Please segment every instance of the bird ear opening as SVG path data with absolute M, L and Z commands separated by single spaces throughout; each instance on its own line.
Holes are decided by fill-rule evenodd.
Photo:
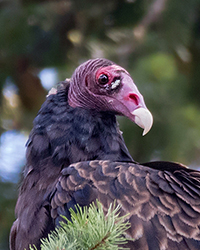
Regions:
M 85 79 L 85 85 L 88 89 L 88 84 L 89 86 L 88 81 L 88 76 L 86 76 Z

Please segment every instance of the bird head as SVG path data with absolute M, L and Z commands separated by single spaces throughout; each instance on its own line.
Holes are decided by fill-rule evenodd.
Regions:
M 70 82 L 70 86 L 69 90 L 68 99 L 70 106 L 75 107 L 79 107 L 101 111 L 114 112 L 115 114 L 122 115 L 127 117 L 136 124 L 144 129 L 143 134 L 144 136 L 150 130 L 153 122 L 153 118 L 152 115 L 146 106 L 144 100 L 137 87 L 132 79 L 130 75 L 125 69 L 106 59 L 98 59 L 100 58 L 87 61 L 78 67 L 73 74 Z

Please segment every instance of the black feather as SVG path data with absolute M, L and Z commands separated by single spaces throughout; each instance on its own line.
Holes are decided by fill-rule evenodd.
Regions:
M 28 249 L 29 244 L 34 244 L 40 250 L 40 239 L 47 236 L 59 223 L 64 215 L 70 220 L 69 208 L 74 208 L 76 204 L 86 206 L 97 199 L 102 203 L 105 213 L 114 201 L 122 206 L 120 211 L 121 215 L 127 214 L 132 227 L 127 230 L 127 235 L 132 238 L 126 246 L 134 250 L 180 250 L 188 249 L 195 250 L 200 249 L 200 173 L 186 168 L 177 163 L 163 162 L 155 162 L 140 164 L 134 162 L 127 149 L 118 127 L 114 112 L 99 111 L 99 106 L 93 103 L 95 108 L 87 109 L 83 107 L 71 107 L 68 103 L 68 94 L 71 82 L 67 80 L 59 84 L 56 92 L 49 95 L 37 115 L 27 143 L 27 161 L 24 171 L 24 176 L 16 207 L 16 214 L 17 218 L 12 227 L 10 238 L 10 250 Z M 81 74 L 77 69 L 74 74 L 79 79 L 86 73 L 89 67 L 93 70 L 103 66 L 113 65 L 113 63 L 104 59 L 96 59 L 80 66 Z M 79 90 L 78 97 L 71 93 L 75 99 L 82 95 Z M 85 96 L 83 100 L 94 102 Z

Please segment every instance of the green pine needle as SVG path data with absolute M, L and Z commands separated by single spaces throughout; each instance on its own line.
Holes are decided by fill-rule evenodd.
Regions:
M 48 237 L 42 240 L 41 250 L 104 250 L 113 250 L 126 249 L 121 246 L 118 246 L 127 243 L 124 233 L 130 226 L 129 223 L 124 221 L 126 216 L 120 217 L 119 212 L 120 206 L 115 206 L 115 204 L 111 204 L 106 215 L 104 215 L 103 208 L 100 202 L 97 201 L 96 204 L 92 203 L 89 208 L 85 207 L 76 206 L 76 211 L 70 208 L 71 217 L 71 221 L 64 217 L 67 223 L 61 221 L 61 227 L 56 228 L 54 232 L 50 233 Z M 35 246 L 30 246 L 30 250 L 38 250 Z

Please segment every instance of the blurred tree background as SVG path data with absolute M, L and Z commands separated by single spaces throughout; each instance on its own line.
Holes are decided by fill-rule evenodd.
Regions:
M 32 126 L 32 122 L 43 101 L 49 89 L 57 82 L 71 76 L 74 69 L 81 63 L 90 58 L 104 57 L 114 61 L 128 70 L 136 83 L 154 117 L 154 125 L 152 129 L 145 137 L 141 137 L 142 130 L 124 118 L 119 117 L 120 129 L 124 131 L 124 137 L 127 145 L 132 155 L 136 161 L 143 162 L 153 160 L 164 160 L 177 161 L 195 168 L 200 166 L 200 41 L 200 0 L 194 0 L 95 0 L 59 0 L 55 1 L 41 0 L 0 0 L 0 7 L 0 148 L 0 250 L 7 250 L 9 230 L 14 219 L 14 209 L 21 172 L 25 159 L 25 143 Z

